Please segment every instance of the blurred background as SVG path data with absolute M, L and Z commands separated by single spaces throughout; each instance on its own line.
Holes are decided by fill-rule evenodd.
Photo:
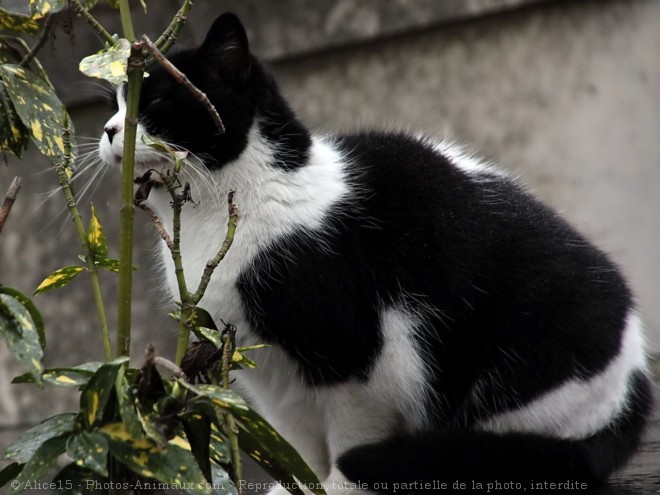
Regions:
M 656 358 L 660 353 L 660 108 L 660 2 L 653 0 L 285 0 L 274 2 L 253 0 L 197 0 L 180 39 L 185 44 L 200 43 L 214 18 L 227 9 L 240 15 L 247 29 L 253 51 L 268 62 L 301 118 L 319 132 L 338 132 L 362 128 L 402 128 L 440 138 L 450 137 L 521 178 L 536 194 L 559 211 L 615 260 L 630 280 L 648 328 L 649 349 Z M 22 175 L 24 185 L 0 239 L 0 282 L 29 294 L 55 269 L 78 262 L 79 245 L 65 210 L 64 200 L 48 162 L 31 149 L 23 160 L 0 165 L 0 196 L 4 194 L 13 176 Z M 81 143 L 98 137 L 112 110 L 103 100 L 101 86 L 78 72 L 77 61 L 103 47 L 97 36 L 80 19 L 62 14 L 51 38 L 39 55 L 71 114 Z M 49 368 L 103 359 L 95 311 L 84 275 L 67 287 L 41 295 L 35 301 L 46 319 L 48 344 L 45 362 Z M 147 342 L 153 341 L 161 354 L 174 355 L 175 329 L 153 287 L 160 283 L 152 267 L 154 247 L 159 240 L 142 212 L 138 211 L 135 284 L 133 357 L 138 364 Z M 49 415 L 74 408 L 75 394 L 64 389 L 9 384 L 13 377 L 24 372 L 0 344 L 0 452 L 18 433 Z M 111 255 L 118 256 L 118 171 L 101 169 L 80 204 L 86 215 L 93 200 L 111 243 Z M 135 2 L 136 30 L 155 39 L 180 5 L 174 0 L 147 1 L 148 14 Z M 103 273 L 103 283 L 112 326 L 115 320 L 116 276 Z M 117 13 L 102 3 L 95 12 L 113 32 L 120 32 Z M 6 8 L 28 2 L 1 0 Z M 78 192 L 93 174 L 93 170 L 82 177 Z

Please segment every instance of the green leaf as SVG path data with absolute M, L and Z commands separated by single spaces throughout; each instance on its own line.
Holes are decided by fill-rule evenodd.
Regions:
M 217 330 L 201 326 L 199 327 L 193 327 L 194 332 L 198 338 L 208 340 L 214 344 L 218 349 L 222 348 L 223 344 L 221 332 Z
M 119 405 L 119 413 L 126 428 L 132 437 L 141 439 L 144 435 L 138 414 L 137 395 L 137 385 L 127 376 L 125 367 L 121 367 L 118 372 L 115 386 Z
M 87 269 L 84 267 L 75 265 L 59 269 L 54 272 L 50 275 L 38 286 L 33 295 L 35 296 L 52 289 L 65 286 L 80 273 Z
M 107 485 L 109 479 L 100 476 L 92 471 L 78 466 L 74 463 L 70 463 L 61 470 L 52 481 L 58 488 L 56 495 L 108 495 L 108 490 L 103 488 Z
M 67 435 L 64 435 L 52 438 L 43 443 L 34 453 L 32 457 L 28 460 L 23 469 L 10 488 L 6 495 L 12 495 L 20 492 L 24 490 L 28 482 L 34 482 L 42 478 L 51 468 L 56 462 L 59 456 L 64 452 L 67 439 Z
M 178 435 L 168 442 L 165 448 L 159 449 L 150 439 L 136 439 L 129 434 L 122 423 L 113 423 L 101 427 L 100 431 L 109 437 L 109 449 L 112 455 L 138 475 L 158 480 L 164 483 L 180 485 L 194 486 L 197 493 L 210 494 L 210 488 L 190 451 L 190 444 Z
M 3 84 L 0 83 L 0 107 L 2 110 L 0 113 L 0 151 L 5 152 L 10 152 L 20 158 L 23 151 L 27 148 L 30 138 L 29 132 L 18 116 Z
M 30 47 L 22 38 L 12 36 L 0 35 L 0 62 L 4 64 L 17 64 L 21 62 L 25 56 L 30 51 Z M 43 67 L 37 58 L 33 58 L 30 63 L 29 66 L 38 76 L 52 86 L 46 73 Z
M 115 386 L 117 375 L 121 366 L 128 361 L 129 357 L 123 356 L 110 362 L 103 364 L 94 374 L 82 390 L 80 400 L 80 409 L 84 422 L 87 427 L 92 427 L 97 421 L 101 419 L 112 390 Z
M 29 0 L 30 9 L 31 17 L 42 17 L 49 13 L 54 13 L 59 11 L 63 9 L 68 6 L 68 0 Z
M 270 464 L 263 463 L 264 468 L 269 468 L 271 473 L 280 473 L 280 476 L 286 473 L 293 476 L 316 493 L 320 495 L 324 494 L 320 481 L 311 469 L 294 448 L 262 417 L 258 413 L 251 409 L 243 399 L 233 391 L 213 385 L 193 385 L 180 380 L 180 384 L 197 395 L 211 400 L 215 406 L 231 413 L 237 420 L 240 432 L 239 437 L 239 443 L 251 457 L 261 463 L 260 460 L 267 459 Z
M 43 317 L 32 301 L 26 296 L 18 290 L 7 287 L 0 287 L 0 294 L 6 294 L 12 297 L 21 303 L 30 314 L 38 332 L 40 344 L 43 350 L 46 344 L 45 329 Z
M 76 424 L 76 413 L 65 413 L 53 416 L 45 420 L 40 424 L 28 430 L 24 433 L 5 450 L 5 458 L 20 463 L 26 463 L 43 443 L 52 438 L 74 431 Z
M 50 383 L 55 385 L 67 387 L 82 386 L 86 384 L 103 362 L 89 362 L 70 368 L 56 368 L 44 370 L 41 377 L 44 382 Z M 36 379 L 29 373 L 28 373 L 16 377 L 12 380 L 12 384 L 34 383 Z
M 211 422 L 208 418 L 201 414 L 195 412 L 183 415 L 182 420 L 186 437 L 191 447 L 191 451 L 201 470 L 207 480 L 212 482 L 212 477 L 210 455 Z
M 91 252 L 95 264 L 106 260 L 108 255 L 108 243 L 101 224 L 96 213 L 93 203 L 91 207 L 92 213 L 87 234 L 87 242 Z
M 30 313 L 22 303 L 11 295 L 0 293 L 0 336 L 4 338 L 11 354 L 27 367 L 37 383 L 41 384 L 41 374 L 43 370 L 41 362 L 43 355 L 39 333 Z
M 119 8 L 119 0 L 106 0 L 106 3 L 112 7 L 112 8 L 117 9 Z
M 4 85 L 18 115 L 25 126 L 29 129 L 31 137 L 37 148 L 55 164 L 61 163 L 65 155 L 64 142 L 62 136 L 64 125 L 65 108 L 55 93 L 52 85 L 33 72 L 15 64 L 5 64 L 0 66 L 0 75 L 4 81 Z M 69 126 L 73 141 L 73 127 L 69 118 Z
M 106 80 L 114 85 L 118 85 L 127 81 L 127 63 L 130 53 L 130 42 L 126 39 L 122 38 L 114 45 L 82 59 L 79 65 L 79 70 L 89 77 L 97 78 Z
M 31 34 L 36 33 L 39 29 L 39 25 L 36 20 L 26 15 L 10 12 L 4 9 L 0 8 L 0 29 L 6 30 L 19 31 Z
M 24 464 L 13 462 L 0 471 L 0 488 L 5 485 L 10 481 L 16 478 L 21 472 L 24 466 Z
M 108 446 L 107 437 L 101 433 L 95 432 L 82 432 L 69 438 L 66 445 L 67 455 L 72 459 L 74 459 L 77 465 L 91 470 L 103 476 L 108 477 L 108 472 L 107 468 Z
M 224 468 L 216 464 L 211 464 L 213 488 L 213 495 L 239 495 L 235 485 Z

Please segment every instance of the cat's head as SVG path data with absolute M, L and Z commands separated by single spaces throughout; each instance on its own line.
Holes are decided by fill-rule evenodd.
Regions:
M 166 165 L 162 158 L 142 142 L 142 135 L 147 134 L 157 139 L 186 150 L 202 159 L 206 167 L 213 169 L 238 158 L 248 144 L 251 128 L 273 118 L 291 122 L 295 118 L 280 95 L 271 76 L 250 52 L 246 33 L 239 19 L 234 14 L 226 13 L 216 19 L 202 44 L 195 48 L 176 51 L 168 58 L 196 86 L 207 95 L 221 117 L 226 131 L 221 135 L 207 110 L 190 91 L 178 82 L 160 64 L 149 68 L 149 76 L 143 80 L 140 100 L 136 160 L 136 176 L 151 168 L 159 168 Z M 119 164 L 122 159 L 124 136 L 124 121 L 126 109 L 126 85 L 117 90 L 118 112 L 106 123 L 100 145 L 101 158 L 108 164 Z

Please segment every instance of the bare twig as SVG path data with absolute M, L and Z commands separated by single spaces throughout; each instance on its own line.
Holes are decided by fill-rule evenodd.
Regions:
M 237 225 L 238 217 L 238 209 L 234 202 L 235 191 L 231 190 L 228 195 L 228 205 L 229 217 L 227 227 L 227 231 L 224 242 L 215 257 L 207 262 L 199 285 L 197 290 L 193 296 L 192 299 L 195 304 L 199 303 L 205 292 L 214 271 L 225 256 L 232 245 Z
M 157 215 L 154 212 L 145 202 L 136 200 L 135 205 L 146 213 L 151 221 L 170 250 L 172 250 L 173 246 L 173 242 L 164 226 Z
M 117 41 L 90 13 L 80 2 L 79 0 L 70 0 L 70 4 L 74 11 L 80 15 L 87 23 L 103 37 L 105 41 L 112 45 L 116 45 Z
M 220 134 L 224 134 L 225 130 L 223 123 L 216 109 L 210 101 L 206 94 L 193 85 L 187 77 L 180 71 L 164 56 L 147 36 L 143 35 L 141 38 L 144 47 L 163 68 L 173 76 L 175 80 L 181 84 L 192 93 L 195 98 L 207 109 L 218 129 Z
M 171 361 L 157 354 L 155 347 L 152 343 L 149 343 L 145 351 L 145 356 L 147 364 L 151 364 L 159 366 L 173 373 L 176 377 L 187 381 L 187 376 L 181 368 Z
M 44 45 L 48 39 L 50 28 L 52 21 L 52 15 L 46 15 L 42 29 L 42 30 L 37 41 L 30 50 L 19 63 L 19 66 L 23 67 L 27 67 L 32 61 L 36 56 L 39 51 Z
M 2 204 L 0 207 L 0 232 L 1 232 L 8 217 L 15 201 L 18 193 L 22 185 L 22 179 L 17 176 L 13 180 L 9 188 Z

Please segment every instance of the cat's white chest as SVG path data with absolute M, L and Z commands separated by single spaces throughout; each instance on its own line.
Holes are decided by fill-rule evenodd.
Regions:
M 283 237 L 302 231 L 308 235 L 318 233 L 319 240 L 325 235 L 324 222 L 332 206 L 351 192 L 345 177 L 345 164 L 337 151 L 321 139 L 314 138 L 308 165 L 297 170 L 286 171 L 272 165 L 275 152 L 256 131 L 251 131 L 247 147 L 238 160 L 225 165 L 218 171 L 210 171 L 205 179 L 193 181 L 191 191 L 193 203 L 186 203 L 182 212 L 181 249 L 188 292 L 196 290 L 207 262 L 215 256 L 225 239 L 227 229 L 228 213 L 227 197 L 230 190 L 236 191 L 234 201 L 239 213 L 233 244 L 214 273 L 200 305 L 212 315 L 220 327 L 221 321 L 237 326 L 240 343 L 249 340 L 250 328 L 237 285 L 240 276 L 268 278 L 268 274 L 251 271 L 256 257 L 267 256 L 267 248 Z M 149 200 L 170 231 L 172 224 L 172 212 L 169 193 L 163 187 L 153 191 Z M 174 300 L 180 300 L 173 262 L 169 251 L 163 243 L 161 258 L 168 288 Z

